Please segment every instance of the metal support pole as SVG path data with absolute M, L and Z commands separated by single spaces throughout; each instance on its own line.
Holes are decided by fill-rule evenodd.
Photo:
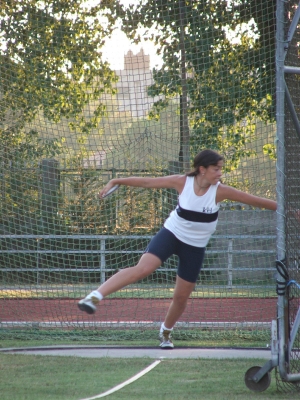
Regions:
M 300 125 L 294 105 L 291 98 L 290 93 L 288 89 L 287 85 L 285 85 L 285 96 L 287 104 L 289 110 L 294 124 L 295 130 L 298 136 L 298 137 L 300 141 Z
M 232 288 L 233 280 L 233 243 L 233 239 L 229 239 L 228 246 L 228 267 L 227 271 L 228 273 L 228 287 Z
M 181 118 L 181 143 L 183 170 L 186 172 L 190 170 L 190 139 L 188 119 L 187 110 L 188 93 L 187 82 L 186 57 L 185 46 L 185 34 L 186 18 L 186 14 L 185 1 L 181 0 L 179 2 L 180 33 L 180 46 L 181 58 L 180 62 L 181 74 L 181 83 L 182 91 L 180 108 Z
M 284 29 L 284 0 L 277 0 L 277 9 L 276 22 L 277 26 L 276 35 L 276 114 L 277 132 L 276 136 L 277 152 L 277 162 L 276 166 L 277 178 L 277 260 L 282 261 L 285 259 L 285 220 L 284 197 L 284 193 L 285 175 L 284 171 L 285 155 L 284 130 L 285 91 L 284 68 L 285 52 Z M 280 375 L 285 378 L 287 374 L 286 367 L 286 354 L 285 319 L 285 296 L 278 296 L 277 308 L 278 328 L 279 367 Z M 278 274 L 277 279 L 281 281 L 283 278 Z
M 105 255 L 105 239 L 101 239 L 100 244 L 100 253 L 101 251 L 100 260 L 100 270 L 101 280 L 101 284 L 104 283 L 106 278 L 105 275 L 106 262 Z
M 276 163 L 277 172 L 277 260 L 284 261 L 286 257 L 285 238 L 285 202 L 284 198 L 285 188 L 285 156 L 284 125 L 285 117 L 284 113 L 285 109 L 285 96 L 286 92 L 285 85 L 285 71 L 284 64 L 286 53 L 288 46 L 284 36 L 285 7 L 285 1 L 281 0 L 277 0 L 277 14 L 276 19 L 277 23 L 276 42 L 276 111 L 277 133 L 276 142 L 277 140 L 277 165 Z M 294 374 L 289 373 L 289 363 L 290 351 L 288 325 L 288 302 L 287 295 L 279 295 L 277 304 L 278 334 L 278 364 L 280 376 L 284 381 L 291 382 L 300 382 L 300 373 Z M 280 282 L 285 280 L 278 274 L 277 278 Z M 299 12 L 297 9 L 296 16 L 297 24 L 299 19 Z M 293 20 L 291 25 L 293 31 L 295 24 Z M 292 40 L 289 36 L 288 41 Z

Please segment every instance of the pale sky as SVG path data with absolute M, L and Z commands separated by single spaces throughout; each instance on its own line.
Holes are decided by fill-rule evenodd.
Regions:
M 117 28 L 110 39 L 107 39 L 106 44 L 101 49 L 104 59 L 110 63 L 112 69 L 119 70 L 124 68 L 124 55 L 130 50 L 135 54 L 139 52 L 143 48 L 145 54 L 150 55 L 150 67 L 151 69 L 157 66 L 161 66 L 162 64 L 161 58 L 156 55 L 156 51 L 153 42 L 147 41 L 143 41 L 138 45 L 131 44 L 130 40 L 126 36 L 124 32 Z M 139 0 L 120 0 L 125 6 L 131 4 L 136 4 Z M 100 0 L 86 0 L 83 4 L 88 7 L 93 5 Z M 143 37 L 143 34 L 140 35 Z
M 115 31 L 111 39 L 108 39 L 105 46 L 102 49 L 104 59 L 110 63 L 112 69 L 124 69 L 124 55 L 130 50 L 135 54 L 139 52 L 143 48 L 145 54 L 148 54 L 150 57 L 150 67 L 151 69 L 162 64 L 161 58 L 156 55 L 155 50 L 153 43 L 149 42 L 144 42 L 138 45 L 131 44 L 129 40 L 124 33 L 119 31 Z
M 113 34 L 111 39 L 107 39 L 106 45 L 102 49 L 104 59 L 110 63 L 112 69 L 116 69 L 119 70 L 124 68 L 124 55 L 130 50 L 135 54 L 139 52 L 143 48 L 145 54 L 148 54 L 150 57 L 150 67 L 151 69 L 157 66 L 161 66 L 162 64 L 161 58 L 156 55 L 155 47 L 153 43 L 149 41 L 144 41 L 138 45 L 131 44 L 129 40 L 123 32 L 119 30 L 115 30 Z

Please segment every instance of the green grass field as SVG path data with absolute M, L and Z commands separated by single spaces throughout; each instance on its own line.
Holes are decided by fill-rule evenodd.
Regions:
M 97 359 L 73 357 L 38 356 L 22 354 L 9 354 L 0 352 L 0 400 L 81 400 L 96 396 L 110 389 L 132 377 L 155 361 L 149 358 L 119 359 L 101 358 Z M 242 359 L 213 360 L 201 359 L 169 359 L 163 361 L 149 373 L 117 392 L 105 397 L 111 400 L 117 399 L 128 400 L 138 399 L 143 400 L 173 400 L 196 399 L 204 400 L 287 399 L 287 394 L 280 393 L 277 389 L 274 370 L 271 372 L 272 378 L 271 385 L 264 393 L 251 392 L 244 383 L 245 372 L 254 365 L 265 365 L 266 360 Z M 0 348 L 31 347 L 61 345 L 99 345 L 104 344 L 130 346 L 158 346 L 157 329 L 133 330 L 104 329 L 95 331 L 93 336 L 90 331 L 86 331 L 86 341 L 83 332 L 78 333 L 68 330 L 48 330 L 35 327 L 31 329 L 0 329 Z M 176 347 L 252 347 L 265 348 L 270 342 L 270 330 L 257 331 L 253 330 L 176 329 L 173 336 Z M 62 290 L 58 288 L 40 288 L 38 292 L 25 288 L 23 290 L 11 288 L 0 294 L 6 298 L 42 298 L 60 297 L 78 298 L 83 287 Z M 131 288 L 120 292 L 118 296 L 126 298 L 138 297 L 153 298 L 161 296 L 161 291 L 145 288 L 143 291 Z M 264 288 L 257 288 L 252 291 L 248 289 L 230 292 L 232 297 L 268 297 Z M 214 292 L 212 288 L 203 288 L 201 294 L 195 292 L 195 297 L 226 297 L 228 293 Z M 165 288 L 164 297 L 172 296 L 174 288 Z M 299 391 L 295 396 L 288 393 L 288 398 L 299 398 Z
M 103 358 L 95 359 L 89 358 L 42 356 L 11 354 L 0 353 L 0 386 L 1 400 L 79 400 L 95 396 L 113 388 L 132 377 L 151 364 L 154 360 L 147 358 L 122 359 Z M 254 365 L 263 365 L 266 360 L 228 359 L 223 360 L 191 359 L 169 359 L 163 361 L 152 370 L 133 383 L 106 397 L 111 400 L 131 400 L 135 399 L 144 400 L 181 400 L 185 399 L 222 400 L 243 400 L 260 399 L 267 400 L 299 398 L 299 392 L 295 395 L 279 393 L 277 390 L 274 371 L 270 372 L 272 376 L 271 384 L 266 391 L 260 393 L 251 391 L 245 386 L 244 379 L 245 372 Z
M 141 346 L 156 347 L 158 344 L 158 330 L 148 329 L 143 330 L 129 329 L 125 330 L 117 329 L 96 330 L 92 331 L 93 335 L 88 331 L 80 331 L 79 333 L 62 330 L 49 331 L 36 329 L 28 330 L 24 330 L 0 329 L 0 348 L 26 347 L 60 345 L 98 345 Z M 175 343 L 176 347 L 200 347 L 259 348 L 266 348 L 270 343 L 271 338 L 269 330 L 256 331 L 238 330 L 201 330 L 197 329 L 191 330 L 181 329 L 176 329 L 172 336 Z

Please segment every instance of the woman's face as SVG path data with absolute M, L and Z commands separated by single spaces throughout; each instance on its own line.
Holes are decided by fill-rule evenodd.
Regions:
M 200 169 L 200 173 L 203 178 L 211 184 L 215 185 L 216 184 L 220 181 L 222 175 L 222 171 L 224 163 L 222 160 L 218 162 L 217 165 L 211 165 L 206 168 L 201 166 Z

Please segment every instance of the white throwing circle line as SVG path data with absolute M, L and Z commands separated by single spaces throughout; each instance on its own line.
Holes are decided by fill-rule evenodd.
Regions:
M 131 378 L 118 385 L 107 391 L 95 396 L 87 398 L 80 400 L 92 400 L 101 398 L 109 395 L 121 389 L 127 385 L 135 381 L 150 371 L 158 365 L 162 360 L 157 360 L 151 364 L 146 368 L 135 375 Z

